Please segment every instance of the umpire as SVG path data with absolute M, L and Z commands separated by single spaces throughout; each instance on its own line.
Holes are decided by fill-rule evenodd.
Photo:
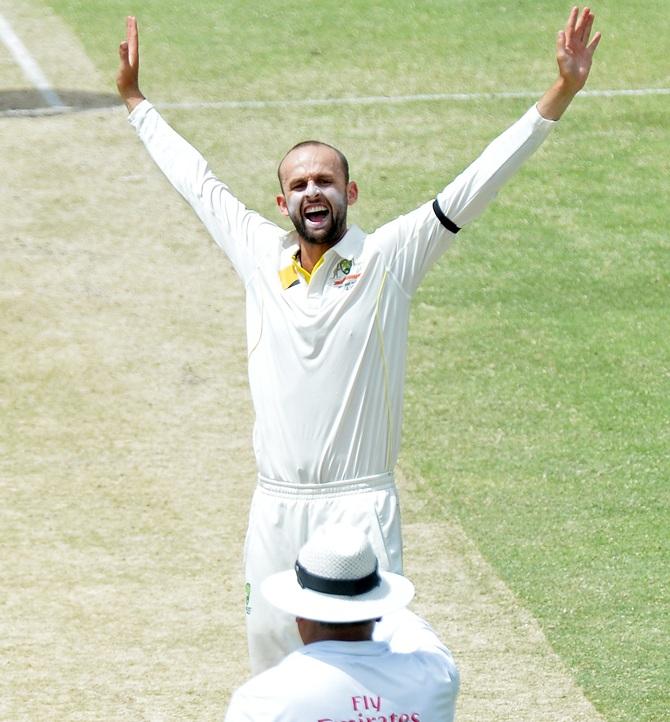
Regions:
M 459 675 L 451 654 L 427 623 L 405 608 L 415 594 L 413 584 L 402 575 L 381 571 L 370 541 L 359 529 L 343 525 L 321 526 L 300 550 L 294 569 L 272 575 L 262 584 L 262 593 L 273 606 L 295 618 L 304 646 L 290 654 L 276 666 L 254 677 L 234 693 L 224 722 L 338 722 L 349 719 L 355 722 L 451 722 L 454 718 Z

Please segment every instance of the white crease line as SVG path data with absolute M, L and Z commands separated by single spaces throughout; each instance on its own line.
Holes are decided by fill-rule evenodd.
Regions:
M 507 92 L 493 92 L 422 94 L 390 96 L 360 96 L 333 98 L 307 98 L 291 100 L 199 101 L 178 103 L 156 101 L 155 106 L 160 109 L 192 110 L 205 109 L 256 109 L 306 107 L 322 107 L 340 105 L 400 104 L 425 101 L 452 101 L 465 102 L 473 100 L 518 99 L 539 99 L 543 93 L 531 91 L 511 91 Z M 0 111 L 0 117 L 26 117 L 52 115 L 70 111 L 85 112 L 106 112 L 115 111 L 122 107 L 121 101 L 116 105 L 85 108 L 65 106 L 60 100 L 58 104 L 48 108 L 12 109 Z M 618 89 L 586 90 L 579 92 L 579 97 L 608 97 L 670 95 L 670 88 L 642 88 L 638 89 Z
M 8 21 L 0 13 L 0 38 L 21 68 L 24 74 L 40 93 L 48 105 L 54 108 L 64 107 L 62 101 L 49 82 L 36 61 L 13 30 Z
M 156 107 L 170 109 L 253 109 L 295 107 L 311 107 L 328 106 L 342 104 L 357 105 L 405 103 L 424 101 L 467 101 L 483 99 L 539 99 L 543 93 L 528 91 L 513 91 L 509 92 L 494 92 L 419 94 L 391 96 L 361 96 L 334 98 L 312 98 L 289 100 L 210 101 L 177 103 L 157 102 Z M 579 97 L 603 97 L 661 95 L 670 95 L 670 88 L 643 88 L 636 89 L 586 90 L 580 92 Z

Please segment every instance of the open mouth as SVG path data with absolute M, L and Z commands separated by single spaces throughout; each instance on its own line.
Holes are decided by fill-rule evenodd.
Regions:
M 304 213 L 304 217 L 310 224 L 318 226 L 322 225 L 327 219 L 329 215 L 329 210 L 324 204 L 314 204 L 305 208 Z

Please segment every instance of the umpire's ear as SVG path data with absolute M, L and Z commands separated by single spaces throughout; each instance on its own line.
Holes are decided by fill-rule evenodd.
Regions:
M 317 623 L 311 620 L 307 620 L 303 618 L 297 617 L 296 620 L 299 634 L 304 644 L 308 644 L 315 640 L 315 629 Z

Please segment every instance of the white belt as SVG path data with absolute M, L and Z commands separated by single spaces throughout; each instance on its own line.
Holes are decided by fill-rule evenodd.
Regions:
M 269 478 L 259 474 L 257 478 L 258 488 L 270 494 L 285 496 L 315 497 L 336 496 L 383 490 L 384 488 L 395 489 L 394 477 L 390 471 L 385 473 L 354 479 L 328 482 L 317 484 L 287 482 Z

